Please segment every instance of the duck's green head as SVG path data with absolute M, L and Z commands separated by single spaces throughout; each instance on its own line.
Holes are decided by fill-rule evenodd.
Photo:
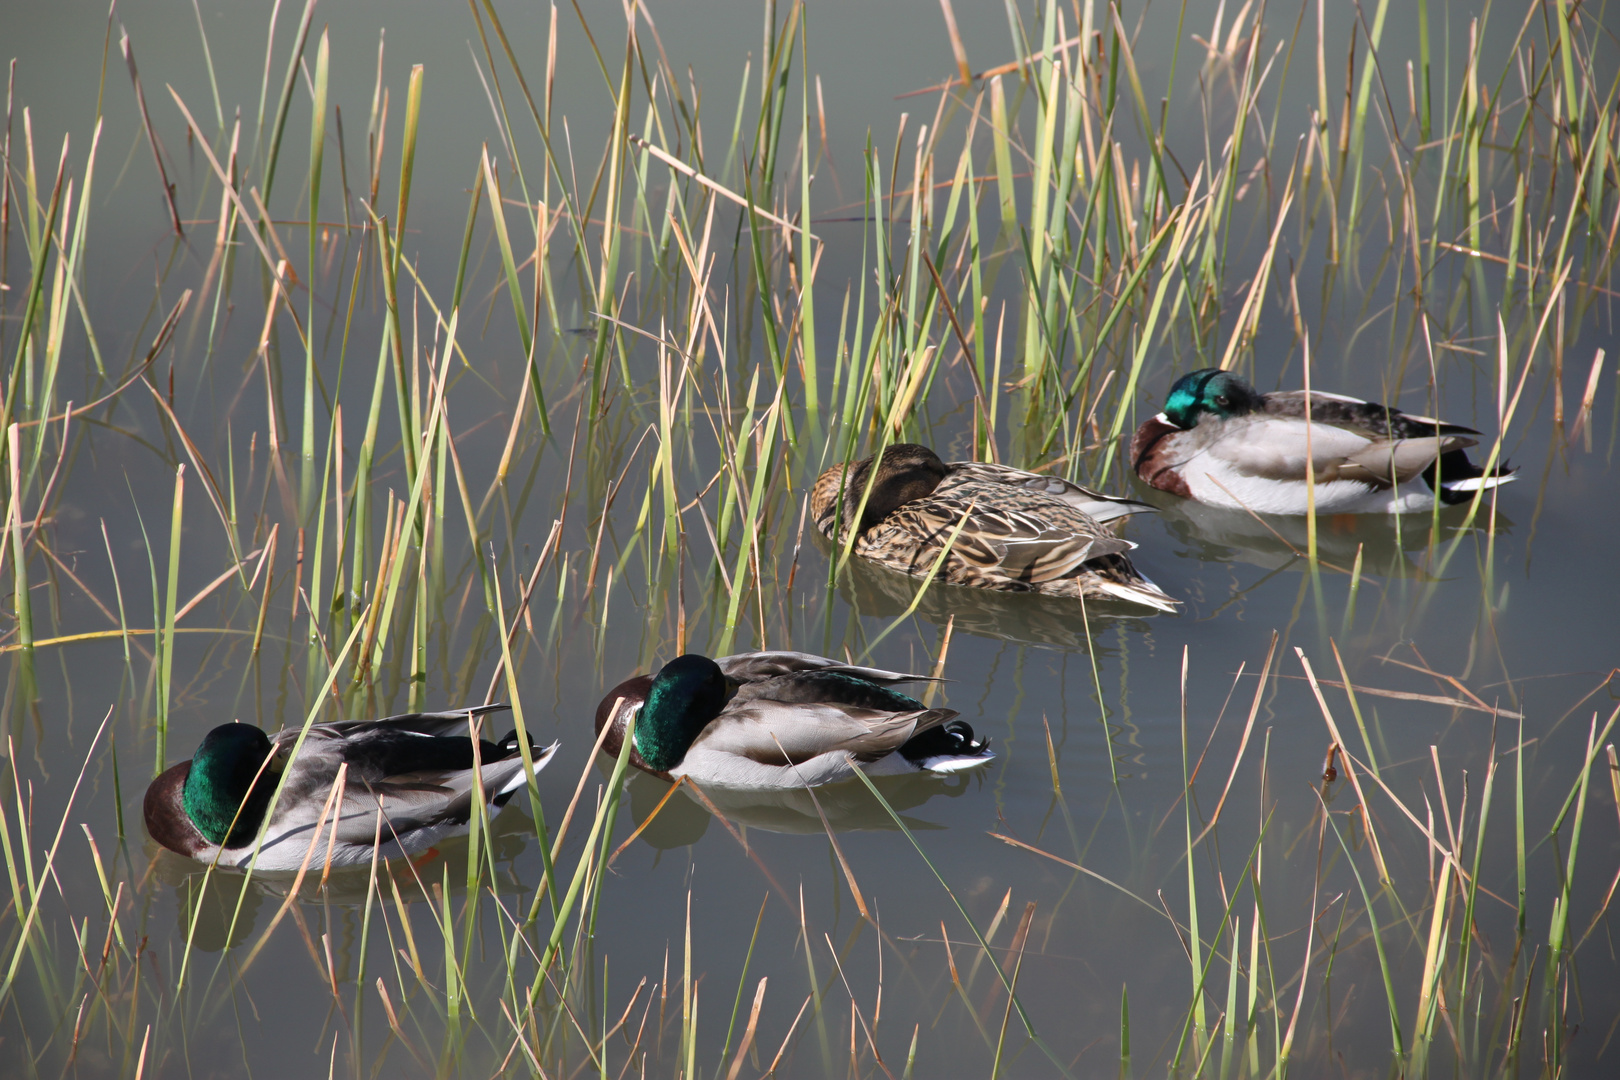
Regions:
M 654 677 L 635 722 L 634 745 L 647 765 L 658 772 L 666 771 L 678 765 L 703 729 L 718 716 L 733 693 L 733 686 L 714 661 L 701 655 L 687 654 L 671 660 Z
M 229 848 L 249 844 L 256 835 L 277 779 L 269 767 L 259 772 L 272 751 L 271 742 L 262 730 L 249 724 L 233 723 L 222 725 L 209 732 L 192 759 L 183 790 L 183 808 L 199 832 L 212 843 Z
M 1179 429 L 1188 430 L 1196 426 L 1202 415 L 1209 414 L 1221 420 L 1249 413 L 1262 405 L 1261 396 L 1238 375 L 1216 368 L 1206 368 L 1184 375 L 1173 384 L 1162 414 L 1168 422 Z

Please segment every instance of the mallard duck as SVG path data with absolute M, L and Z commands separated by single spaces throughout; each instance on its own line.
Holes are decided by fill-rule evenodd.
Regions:
M 768 789 L 814 786 L 851 778 L 858 766 L 870 775 L 916 771 L 946 774 L 981 765 L 994 756 L 953 709 L 930 708 L 891 687 L 927 677 L 852 665 L 799 652 L 760 652 L 711 659 L 694 653 L 676 657 L 652 675 L 638 675 L 619 684 L 602 699 L 594 719 L 598 736 L 608 726 L 602 752 L 617 757 L 632 718 L 636 719 L 629 763 L 666 781 L 686 776 L 701 786 Z
M 232 722 L 210 730 L 191 759 L 170 767 L 150 783 L 143 802 L 147 832 L 163 847 L 200 861 L 273 872 L 300 869 L 313 842 L 316 850 L 308 865 L 324 867 L 330 842 L 330 865 L 343 866 L 425 851 L 440 839 L 465 831 L 474 808 L 475 749 L 469 731 L 470 719 L 508 706 L 489 705 L 444 712 L 404 714 L 383 719 L 312 725 L 295 756 L 291 756 L 300 729 L 287 728 L 270 737 L 253 725 Z M 498 743 L 480 737 L 476 751 L 485 799 L 500 808 L 527 782 L 515 732 Z M 348 767 L 334 831 L 330 813 L 316 832 L 341 766 Z M 556 743 L 531 753 L 535 773 L 547 764 L 558 747 Z M 279 781 L 283 787 L 267 825 L 264 820 Z
M 854 554 L 903 573 L 925 577 L 936 563 L 942 546 L 956 537 L 937 575 L 946 583 L 1004 591 L 1125 601 L 1173 613 L 1177 602 L 1137 571 L 1125 553 L 1137 546 L 1110 533 L 1107 521 L 1155 508 L 1130 499 L 1105 495 L 1055 477 L 983 462 L 943 462 L 931 449 L 914 443 L 888 446 L 873 476 L 872 458 L 834 466 L 821 474 L 811 491 L 810 510 L 821 533 L 841 543 L 850 522 L 857 522 Z
M 1488 473 L 1471 463 L 1463 449 L 1476 444 L 1479 431 L 1345 396 L 1312 391 L 1308 416 L 1304 391 L 1260 393 L 1235 374 L 1212 367 L 1183 375 L 1172 387 L 1163 412 L 1139 426 L 1132 441 L 1131 459 L 1138 475 L 1153 487 L 1214 506 L 1276 514 L 1307 514 L 1307 460 L 1313 470 L 1317 513 L 1407 513 L 1468 501 L 1478 490 L 1496 487 L 1514 478 L 1505 466 Z

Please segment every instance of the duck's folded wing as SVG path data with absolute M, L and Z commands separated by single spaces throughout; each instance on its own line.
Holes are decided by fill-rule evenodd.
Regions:
M 895 751 L 917 733 L 940 724 L 957 715 L 952 709 L 923 709 L 901 712 L 827 703 L 786 706 L 767 700 L 733 704 L 703 731 L 691 749 L 743 758 L 762 764 L 780 766 L 800 764 L 833 751 L 847 751 L 862 761 L 872 761 Z
M 472 769 L 428 770 L 369 779 L 350 773 L 340 803 L 335 837 L 340 844 L 372 844 L 377 834 L 380 811 L 382 840 L 432 826 L 466 824 L 475 808 L 475 779 L 481 776 L 483 797 L 496 808 L 501 807 L 526 782 L 523 758 L 516 756 L 484 764 L 478 773 Z M 322 790 L 308 789 L 302 798 L 289 800 L 287 813 L 277 812 L 270 833 L 312 833 L 326 805 L 335 773 Z M 532 754 L 536 774 L 549 762 L 559 746 L 555 743 Z M 334 829 L 330 813 L 319 829 L 323 838 Z
M 1448 435 L 1412 438 L 1385 438 L 1360 428 L 1281 417 L 1266 417 L 1233 427 L 1230 434 L 1210 444 L 1208 454 L 1244 475 L 1270 480 L 1305 482 L 1308 462 L 1318 484 L 1340 480 L 1357 481 L 1381 488 L 1402 483 L 1420 474 L 1442 451 L 1472 442 L 1460 436 Z
M 354 720 L 313 725 L 310 730 L 311 734 L 350 739 L 374 730 L 388 730 L 434 736 L 465 736 L 468 732 L 469 716 L 476 718 L 487 714 L 509 710 L 510 706 L 504 702 L 436 712 L 421 712 L 401 714 L 379 719 Z M 274 741 L 288 743 L 297 738 L 299 727 L 288 727 L 275 734 Z
M 1399 409 L 1342 395 L 1313 391 L 1310 396 L 1310 416 L 1315 422 L 1357 429 L 1370 436 L 1381 436 L 1389 440 L 1429 436 L 1477 436 L 1481 433 L 1475 429 L 1427 417 L 1405 413 Z M 1303 391 L 1286 391 L 1266 395 L 1266 411 L 1272 415 L 1302 419 L 1306 414 L 1306 397 Z M 1472 445 L 1471 441 L 1460 445 Z
M 1394 477 L 1395 483 L 1402 483 L 1419 475 L 1433 463 L 1443 452 L 1454 448 L 1456 444 L 1471 445 L 1472 440 L 1442 436 L 1436 437 L 1399 439 L 1392 441 L 1375 443 L 1345 461 L 1339 470 L 1341 478 L 1364 479 L 1388 486 Z
M 1058 499 L 1079 510 L 1101 524 L 1136 513 L 1157 511 L 1152 505 L 1120 496 L 1108 495 L 1052 475 L 1031 472 L 993 463 L 973 462 L 955 462 L 949 464 L 950 474 L 941 488 L 947 491 L 956 482 L 978 482 L 1004 484 L 1026 491 Z
M 1334 478 L 1339 468 L 1382 440 L 1359 431 L 1324 423 L 1310 424 L 1301 418 L 1259 417 L 1247 422 L 1227 424 L 1220 437 L 1209 441 L 1203 452 L 1242 475 L 1276 481 L 1305 481 L 1308 462 L 1320 482 Z
M 1065 504 L 1053 502 L 1038 513 L 982 503 L 962 494 L 946 497 L 937 496 L 904 506 L 888 519 L 915 536 L 927 537 L 914 572 L 927 572 L 940 546 L 956 535 L 953 551 L 958 558 L 988 575 L 1009 578 L 1033 584 L 1058 580 L 1076 574 L 1088 560 L 1129 551 L 1136 545 L 1114 536 Z

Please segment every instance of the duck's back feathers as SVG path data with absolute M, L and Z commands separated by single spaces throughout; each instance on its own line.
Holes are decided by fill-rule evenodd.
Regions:
M 973 481 L 984 483 L 997 483 L 1051 497 L 1067 503 L 1101 524 L 1137 513 L 1156 512 L 1156 508 L 1149 504 L 1121 496 L 1108 495 L 1050 474 L 1030 472 L 995 463 L 975 462 L 953 462 L 948 465 L 947 483 Z
M 1392 407 L 1343 395 L 1313 391 L 1309 395 L 1309 417 L 1317 424 L 1334 425 L 1389 439 L 1415 438 L 1439 436 L 1479 436 L 1480 432 L 1471 428 L 1405 412 Z M 1269 415 L 1304 420 L 1307 415 L 1307 394 L 1301 391 L 1280 391 L 1262 395 L 1265 411 Z M 1471 439 L 1464 445 L 1473 445 L 1476 439 Z
M 1089 560 L 1131 550 L 1136 545 L 1111 535 L 1068 502 L 1026 489 L 1010 489 L 969 479 L 943 487 L 930 497 L 905 504 L 861 535 L 856 544 L 859 554 L 912 575 L 927 574 L 948 542 L 953 548 L 940 572 L 948 581 L 1013 591 L 1034 591 L 1072 577 Z
M 842 673 L 879 684 L 893 684 L 922 681 L 935 681 L 931 677 L 850 664 L 809 653 L 790 651 L 764 651 L 732 655 L 716 658 L 715 662 L 727 677 L 740 683 L 748 683 L 796 673 L 825 671 Z

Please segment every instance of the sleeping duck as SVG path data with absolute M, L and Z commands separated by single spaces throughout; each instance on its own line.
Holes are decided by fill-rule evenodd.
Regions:
M 669 781 L 685 776 L 700 786 L 767 789 L 814 786 L 852 778 L 857 766 L 870 775 L 923 771 L 946 774 L 981 765 L 995 756 L 954 710 L 928 707 L 892 687 L 899 683 L 928 681 L 927 677 L 852 665 L 804 652 L 757 652 L 712 659 L 691 653 L 671 660 L 655 674 L 637 676 L 620 683 L 603 698 L 594 717 L 597 734 L 609 726 L 602 750 L 617 758 L 632 720 L 635 724 L 629 761 L 638 768 Z
M 479 738 L 476 749 L 468 730 L 471 718 L 508 708 L 499 704 L 443 712 L 405 714 L 384 719 L 313 725 L 295 754 L 300 728 L 287 728 L 270 737 L 253 725 L 232 722 L 210 730 L 191 759 L 168 768 L 149 785 L 143 802 L 147 832 L 163 847 L 203 862 L 274 872 L 300 869 L 313 842 L 312 866 L 330 865 L 345 866 L 425 851 L 442 838 L 465 832 L 474 809 L 474 785 L 481 784 L 484 799 L 499 809 L 526 783 L 528 776 L 515 732 L 498 743 Z M 342 765 L 348 766 L 334 830 L 331 811 L 320 821 Z M 558 747 L 555 743 L 543 749 L 529 748 L 535 774 L 549 762 Z M 279 782 L 281 795 L 270 805 Z
M 1136 473 L 1153 487 L 1210 505 L 1275 514 L 1307 514 L 1307 461 L 1314 475 L 1315 507 L 1318 514 L 1422 512 L 1442 504 L 1466 503 L 1480 490 L 1493 488 L 1514 479 L 1505 467 L 1486 472 L 1469 461 L 1464 449 L 1477 443 L 1479 431 L 1345 396 L 1312 391 L 1308 415 L 1304 391 L 1260 393 L 1233 373 L 1209 367 L 1180 377 L 1172 387 L 1163 412 L 1142 424 L 1133 438 L 1130 454 Z
M 1128 515 L 1155 509 L 1147 504 L 1096 492 L 1053 476 L 983 462 L 943 462 L 931 449 L 914 443 L 888 446 L 874 471 L 872 457 L 823 471 L 812 489 L 809 509 L 820 531 L 837 543 L 845 539 L 850 523 L 857 523 L 853 553 L 913 577 L 929 574 L 943 546 L 956 538 L 938 573 L 941 582 L 996 590 L 1123 601 L 1173 613 L 1177 602 L 1137 571 L 1125 553 L 1137 546 L 1112 534 L 1106 523 Z

